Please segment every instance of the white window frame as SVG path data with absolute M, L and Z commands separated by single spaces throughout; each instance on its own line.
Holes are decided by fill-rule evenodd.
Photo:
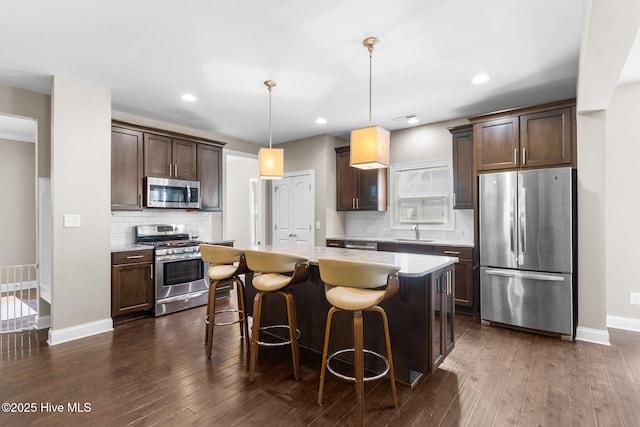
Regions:
M 413 224 L 419 224 L 421 230 L 445 230 L 449 231 L 455 229 L 455 217 L 453 207 L 453 171 L 451 159 L 442 159 L 432 161 L 390 165 L 390 229 L 410 229 Z M 411 199 L 415 199 L 416 207 L 418 211 L 424 209 L 426 203 L 430 201 L 437 203 L 439 198 L 444 204 L 439 206 L 445 207 L 445 214 L 443 218 L 404 220 L 400 217 L 400 205 L 399 196 L 400 192 L 398 188 L 398 174 L 413 171 L 419 172 L 423 170 L 427 172 L 440 168 L 445 168 L 447 175 L 447 181 L 445 183 L 443 192 L 436 192 L 424 197 L 417 194 L 415 198 L 405 197 L 406 202 L 411 203 Z M 426 182 L 426 187 L 417 182 L 416 191 L 420 188 L 429 192 L 433 186 L 437 187 L 436 183 Z M 414 176 L 417 179 L 421 178 L 419 173 Z

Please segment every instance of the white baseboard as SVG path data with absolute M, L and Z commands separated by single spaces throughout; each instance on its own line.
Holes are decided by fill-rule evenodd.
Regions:
M 39 330 L 43 329 L 48 328 L 51 326 L 51 317 L 50 315 L 47 315 L 43 316 L 39 316 L 38 319 L 37 329 Z
M 628 330 L 629 331 L 640 332 L 640 319 L 621 317 L 617 316 L 607 315 L 606 319 L 607 321 L 607 327 L 618 329 Z
M 55 345 L 74 340 L 87 337 L 98 334 L 111 331 L 113 330 L 113 322 L 111 318 L 108 318 L 58 330 L 49 329 L 48 340 L 48 345 Z
M 609 338 L 609 334 L 607 330 L 600 330 L 582 327 L 577 327 L 575 340 L 589 342 L 602 345 L 610 346 Z

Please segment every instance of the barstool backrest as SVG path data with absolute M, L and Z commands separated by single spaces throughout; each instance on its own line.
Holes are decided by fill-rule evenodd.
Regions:
M 202 260 L 212 265 L 231 264 L 240 261 L 240 257 L 244 254 L 244 250 L 228 246 L 201 244 L 199 246 Z
M 245 253 L 247 264 L 252 271 L 266 273 L 286 273 L 295 271 L 296 264 L 308 263 L 308 258 L 300 256 L 284 253 L 260 251 L 246 249 Z
M 324 258 L 319 258 L 318 261 L 321 279 L 326 284 L 337 286 L 360 288 L 376 288 L 385 286 L 389 275 L 394 275 L 401 269 L 398 265 L 374 263 L 347 260 Z

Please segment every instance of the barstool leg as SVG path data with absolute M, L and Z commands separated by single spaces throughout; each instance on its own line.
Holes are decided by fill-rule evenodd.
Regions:
M 295 380 L 298 381 L 300 377 L 299 366 L 299 350 L 297 336 L 297 320 L 294 296 L 289 293 L 285 292 L 279 292 L 284 296 L 286 304 L 290 339 L 291 351 L 293 363 L 294 375 Z
M 378 306 L 373 307 L 373 309 L 381 314 L 383 321 L 385 337 L 387 356 L 388 361 L 389 365 L 389 374 L 391 382 L 392 396 L 393 400 L 394 408 L 398 407 L 395 378 L 393 361 L 390 340 L 390 336 L 388 322 L 388 318 L 386 314 L 385 310 Z
M 253 314 L 253 319 L 251 339 L 250 362 L 250 373 L 249 382 L 252 383 L 255 369 L 256 361 L 258 353 L 258 342 L 259 336 L 260 322 L 263 294 L 262 292 L 258 292 L 254 297 Z
M 213 284 L 213 280 L 209 280 L 209 290 L 208 294 L 206 311 L 205 318 L 205 345 L 207 344 L 208 340 L 209 322 L 210 304 L 210 300 L 211 294 L 210 296 L 211 285 Z
M 244 282 L 240 279 L 236 279 L 236 289 L 238 301 L 238 307 L 241 312 L 240 315 L 240 333 L 242 337 L 247 337 L 245 338 L 247 348 L 248 350 L 250 346 L 248 342 L 249 337 L 248 328 L 247 316 L 245 307 L 244 286 Z
M 216 290 L 219 281 L 211 282 L 209 289 L 208 296 L 207 312 L 208 324 L 206 324 L 206 335 L 205 339 L 206 345 L 206 354 L 208 359 L 211 358 L 213 342 L 214 324 L 215 320 Z
M 325 381 L 326 368 L 328 353 L 328 348 L 330 336 L 330 332 L 332 319 L 333 314 L 338 310 L 334 307 L 331 307 L 328 313 L 325 330 L 325 335 L 323 351 L 321 369 L 318 397 L 317 403 L 321 406 L 322 404 L 324 381 Z
M 357 407 L 356 406 L 357 422 L 357 426 L 363 426 L 364 422 L 364 363 L 363 328 L 363 320 L 362 311 L 358 310 L 353 312 L 353 326 L 354 348 L 354 360 L 356 393 Z

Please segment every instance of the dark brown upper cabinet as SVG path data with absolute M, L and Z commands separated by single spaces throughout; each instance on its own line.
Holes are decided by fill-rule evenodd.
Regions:
M 142 200 L 143 152 L 143 134 L 142 132 L 121 127 L 112 126 L 111 137 L 111 210 L 142 210 Z
M 550 104 L 488 115 L 471 119 L 474 124 L 474 157 L 477 171 L 558 166 L 576 166 L 575 124 L 575 99 Z
M 197 180 L 197 143 L 190 141 L 173 138 L 167 136 L 145 133 L 144 136 L 144 176 L 149 176 L 175 179 L 192 180 Z
M 378 169 L 364 170 L 356 168 L 350 166 L 350 147 L 340 147 L 336 149 L 336 167 L 337 211 L 387 211 L 387 168 Z
M 201 205 L 201 210 L 214 211 L 218 211 L 222 210 L 222 191 L 221 187 L 222 179 L 222 151 L 221 147 L 207 144 L 198 144 L 197 161 L 198 181 L 200 181 Z
M 464 125 L 449 129 L 452 135 L 453 182 L 453 209 L 473 209 L 473 125 Z

